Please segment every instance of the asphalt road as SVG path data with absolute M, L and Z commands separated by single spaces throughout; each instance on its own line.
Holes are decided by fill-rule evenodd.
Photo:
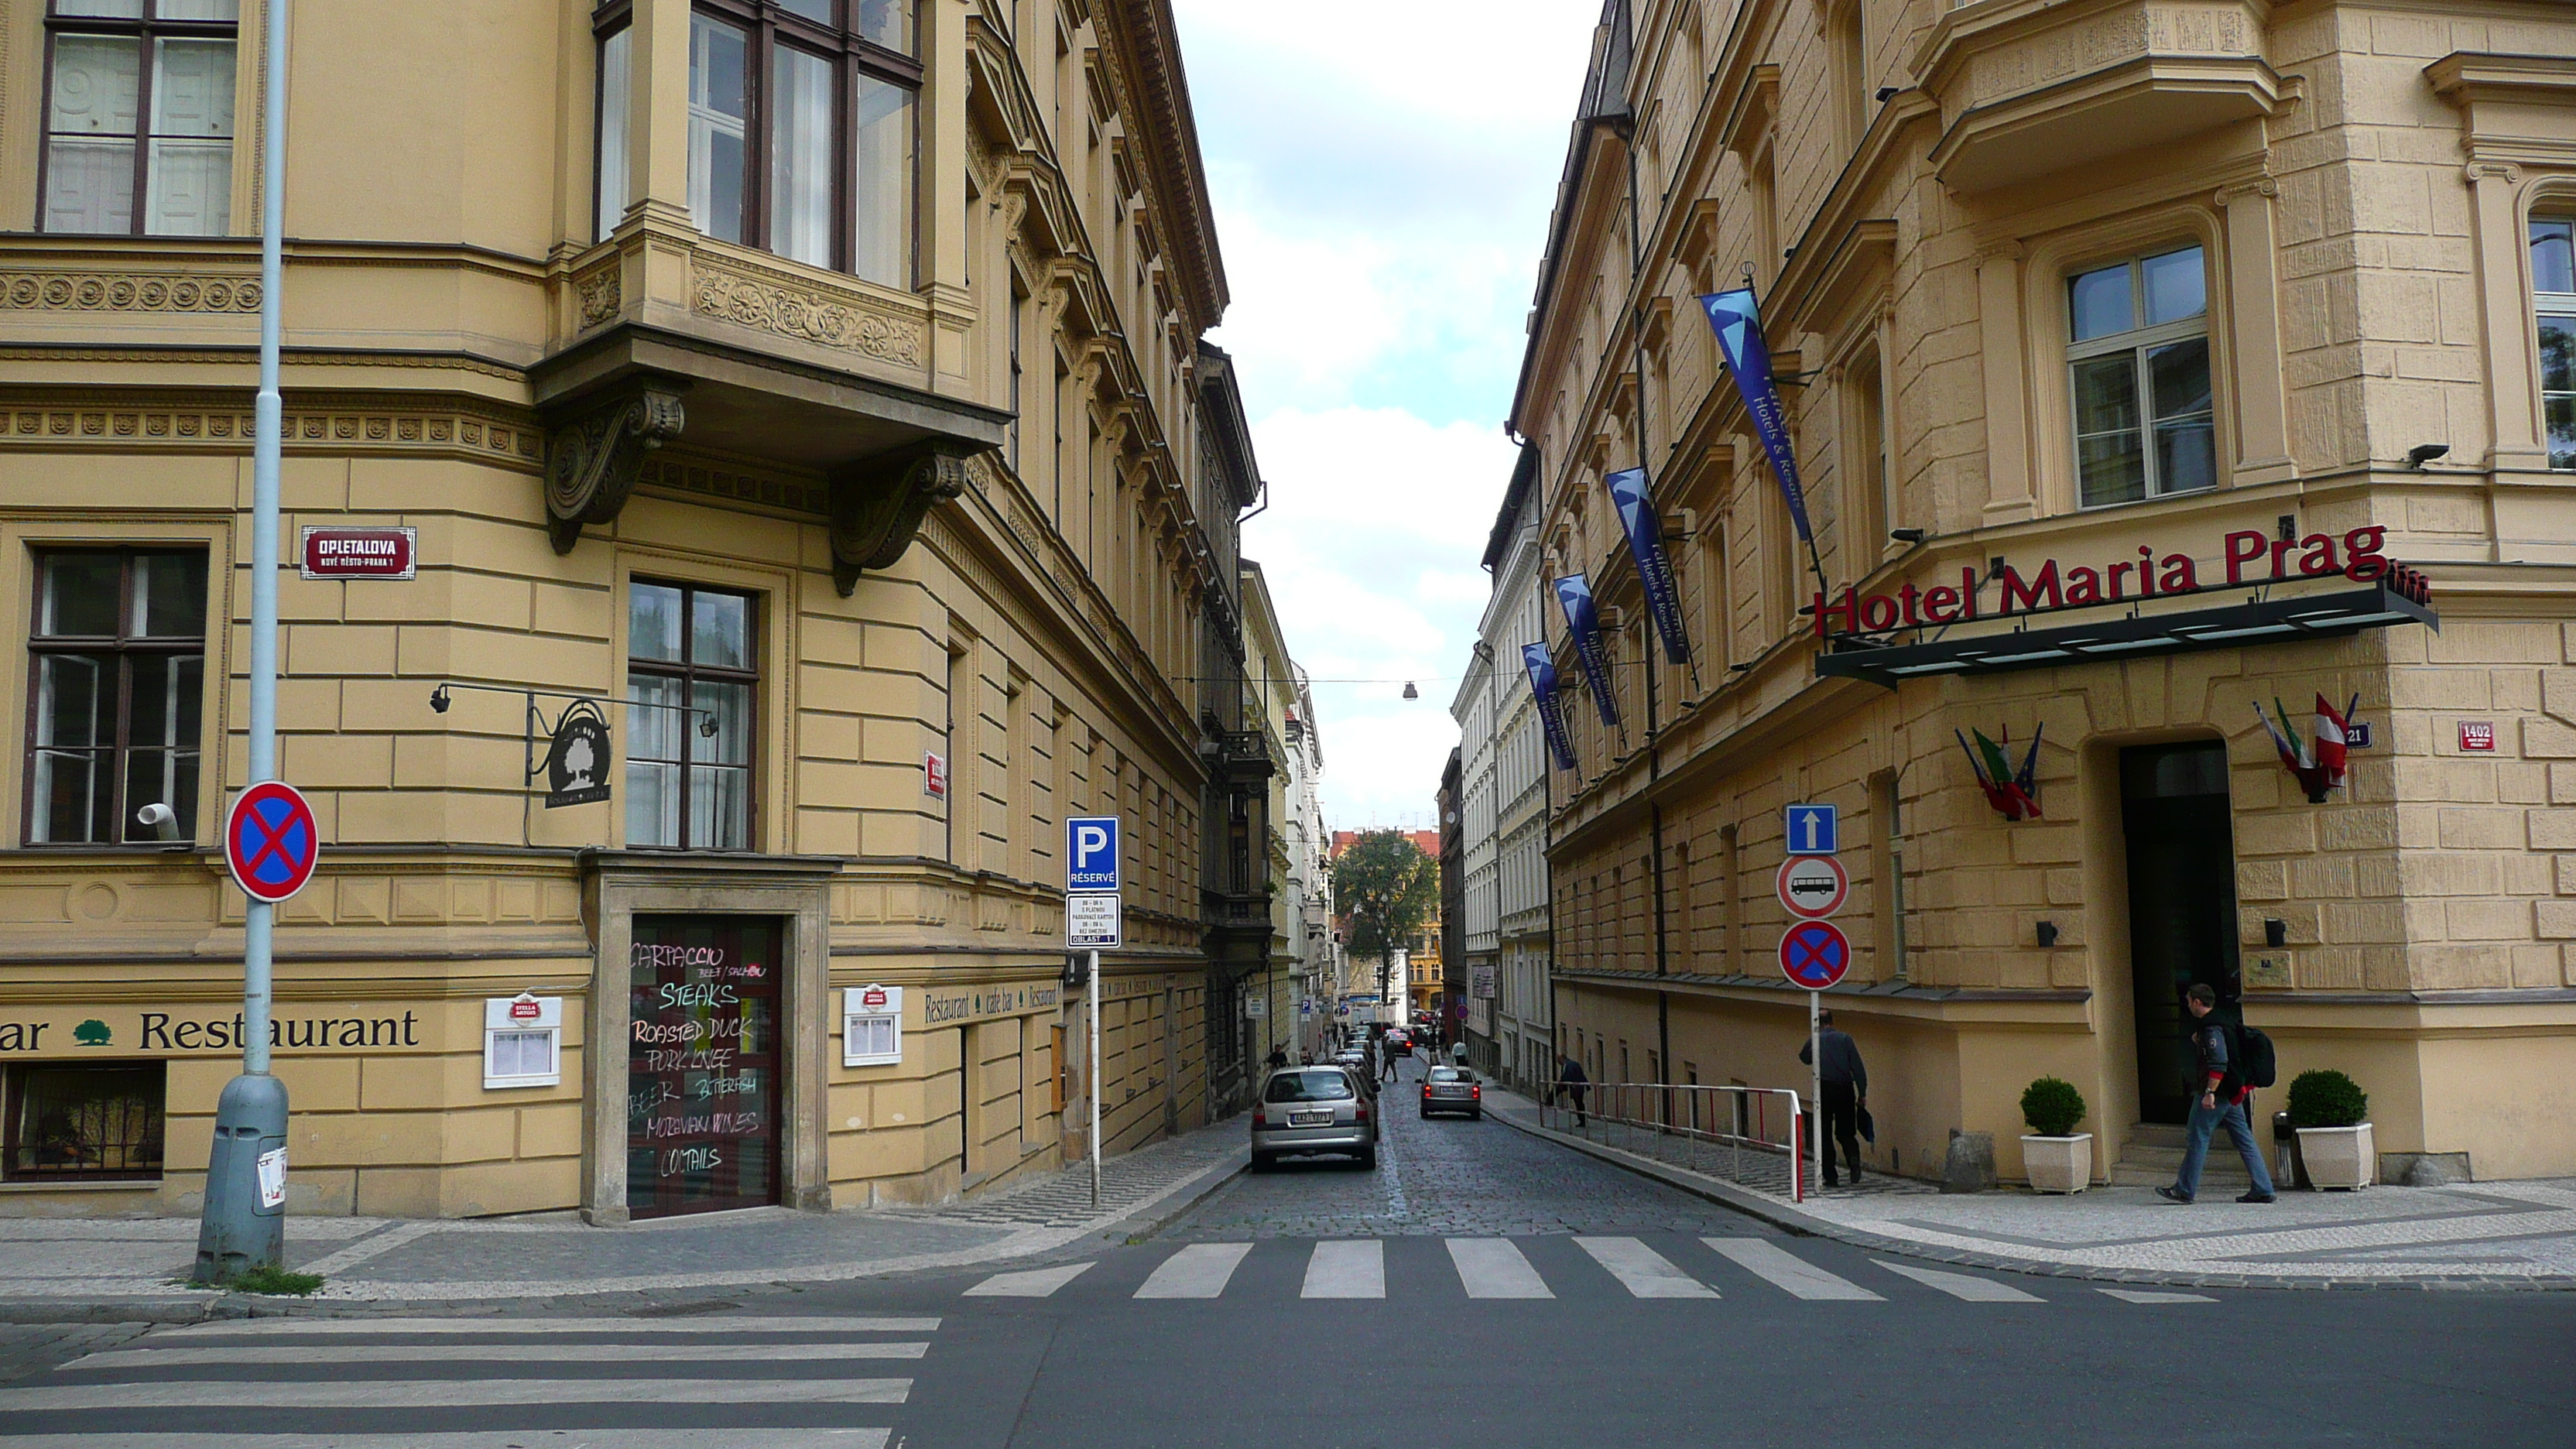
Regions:
M 1244 1177 L 1155 1238 L 991 1270 L 773 1292 L 578 1320 L 226 1325 L 66 1342 L 56 1356 L 104 1351 L 0 1385 L 0 1441 L 16 1449 L 309 1449 L 676 1449 L 1028 1449 L 1655 1446 L 2566 1445 L 2576 1406 L 2576 1296 L 2544 1293 L 2296 1292 L 2111 1293 L 2083 1281 L 1944 1270 L 1814 1239 L 1794 1238 L 1490 1122 L 1417 1121 L 1407 1094 L 1390 1093 L 1389 1139 L 1377 1173 L 1322 1166 Z

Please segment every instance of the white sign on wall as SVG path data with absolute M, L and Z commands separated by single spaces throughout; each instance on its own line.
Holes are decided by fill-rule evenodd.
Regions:
M 562 998 L 538 998 L 525 992 L 511 998 L 487 998 L 484 1037 L 483 1088 L 493 1090 L 556 1086 L 561 1083 L 560 1058 Z
M 899 1065 L 902 1059 L 902 988 L 871 985 L 846 989 L 844 993 L 844 1066 Z

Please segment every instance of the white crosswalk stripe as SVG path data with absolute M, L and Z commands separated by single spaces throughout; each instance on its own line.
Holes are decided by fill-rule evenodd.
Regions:
M 2131 1290 L 2105 1287 L 2098 1290 L 2105 1295 L 2128 1303 L 2146 1305 L 2196 1303 L 2216 1303 L 2217 1299 L 2204 1295 L 2184 1292 Z
M 42 1379 L 0 1385 L 0 1414 L 12 1416 L 10 1449 L 453 1449 L 833 1449 L 884 1449 L 892 1436 L 883 1407 L 908 1403 L 914 1379 L 869 1374 L 872 1364 L 922 1360 L 930 1341 L 860 1336 L 936 1332 L 938 1317 L 705 1317 L 672 1318 L 284 1318 L 214 1322 L 153 1331 L 130 1344 L 79 1358 Z M 349 1411 L 368 1416 L 321 1433 L 241 1429 L 246 1413 L 275 1409 Z M 756 1418 L 779 1404 L 813 1417 L 879 1420 L 775 1429 L 712 1422 L 722 1417 Z M 95 1416 L 150 1413 L 149 1427 L 127 1432 Z M 213 1378 L 172 1377 L 171 1370 L 247 1369 Z M 444 1415 L 435 1429 L 412 1430 L 405 1415 Z M 555 1427 L 518 1427 L 531 1410 Z M 389 1377 L 369 1377 L 375 1365 L 395 1365 Z
M 1468 1297 L 1481 1300 L 1524 1300 L 1549 1299 L 1555 1296 L 1518 1247 L 1504 1238 L 1452 1239 L 1447 1240 L 1447 1248 Z
M 261 1344 L 214 1347 L 121 1349 L 94 1353 L 79 1361 L 82 1369 L 208 1365 L 263 1365 L 525 1361 L 601 1363 L 698 1362 L 707 1356 L 703 1344 L 573 1344 L 554 1342 L 533 1346 L 522 1344 Z M 816 1362 L 923 1358 L 929 1343 L 916 1342 L 752 1343 L 729 1345 L 724 1354 L 732 1362 Z
M 941 1327 L 939 1317 L 842 1317 L 810 1315 L 769 1317 L 697 1316 L 670 1319 L 590 1318 L 557 1319 L 477 1317 L 328 1319 L 292 1317 L 215 1321 L 156 1330 L 153 1341 L 181 1337 L 449 1335 L 722 1335 L 730 1339 L 750 1334 L 933 1333 Z
M 1877 1266 L 1927 1285 L 1960 1300 L 1974 1302 L 2010 1302 L 2037 1303 L 2046 1301 L 1996 1280 L 1972 1275 L 1919 1267 L 1872 1259 Z
M 1714 1299 L 1720 1296 L 1716 1290 L 1692 1277 L 1638 1239 L 1631 1237 L 1576 1237 L 1576 1243 L 1638 1299 Z
M 1247 1242 L 1188 1245 L 1161 1264 L 1133 1294 L 1139 1299 L 1213 1299 L 1219 1297 L 1253 1244 Z
M 966 1290 L 966 1296 L 1046 1298 L 1093 1266 L 1093 1262 L 1086 1261 L 1045 1269 L 997 1274 Z
M 728 1428 L 715 1435 L 704 1429 L 523 1430 L 420 1433 L 318 1433 L 222 1432 L 15 1435 L 8 1440 L 11 1449 L 211 1449 L 706 1449 L 719 1440 L 724 1449 L 885 1449 L 893 1432 L 886 1428 L 816 1428 L 770 1429 Z
M 1382 1242 L 1371 1239 L 1354 1241 L 1326 1240 L 1315 1243 L 1300 1296 L 1305 1298 L 1354 1299 L 1383 1299 L 1386 1295 Z
M 1814 1301 L 1884 1301 L 1882 1296 L 1835 1274 L 1812 1265 L 1765 1238 L 1703 1238 L 1705 1245 L 1743 1268 L 1797 1298 Z
M 156 1383 L 125 1381 L 106 1384 L 0 1388 L 0 1412 L 166 1408 L 419 1408 L 469 1406 L 800 1403 L 815 1404 L 900 1404 L 907 1400 L 911 1379 L 782 1379 L 478 1378 L 468 1379 L 273 1381 Z

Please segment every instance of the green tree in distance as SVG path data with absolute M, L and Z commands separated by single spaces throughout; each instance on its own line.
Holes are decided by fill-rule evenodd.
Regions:
M 1413 940 L 1425 927 L 1439 900 L 1438 864 L 1402 832 L 1390 829 L 1362 832 L 1333 864 L 1335 901 L 1351 925 L 1347 947 L 1355 959 L 1378 959 L 1380 1001 L 1387 999 L 1392 950 Z

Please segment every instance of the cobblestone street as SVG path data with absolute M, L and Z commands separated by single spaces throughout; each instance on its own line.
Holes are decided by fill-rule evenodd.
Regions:
M 1608 1231 L 1767 1232 L 1741 1215 L 1529 1136 L 1491 1119 L 1420 1118 L 1416 1105 L 1424 1062 L 1400 1058 L 1400 1082 L 1384 1089 L 1380 1165 L 1369 1173 L 1340 1158 L 1289 1159 L 1270 1172 L 1245 1175 L 1161 1235 L 1183 1241 L 1418 1235 L 1519 1235 Z

